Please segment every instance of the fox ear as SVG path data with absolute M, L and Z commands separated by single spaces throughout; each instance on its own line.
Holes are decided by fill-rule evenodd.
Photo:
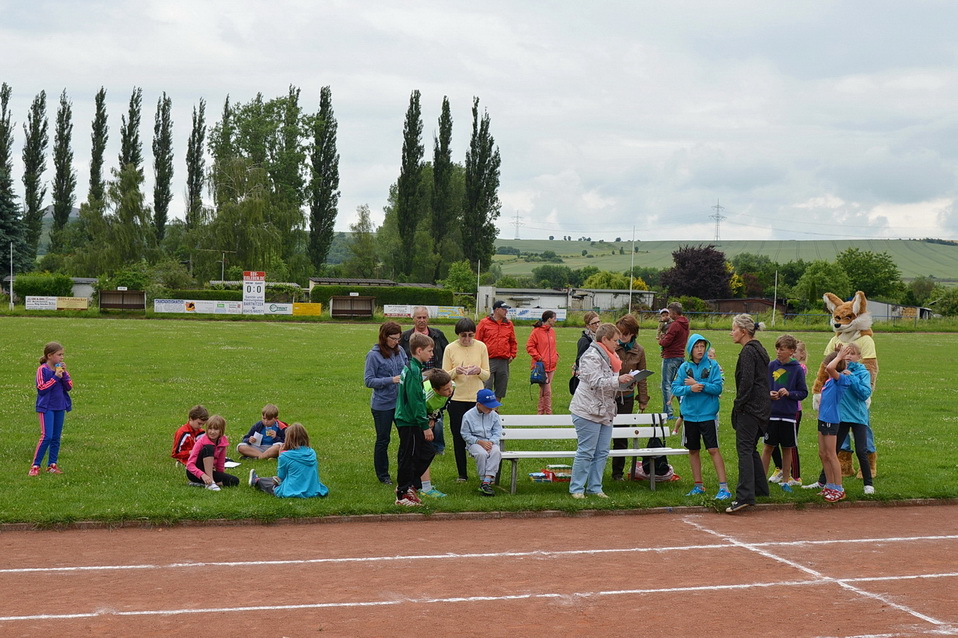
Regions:
M 857 316 L 862 314 L 866 312 L 867 301 L 865 295 L 862 291 L 857 291 L 853 299 L 852 312 Z
M 829 292 L 823 295 L 823 299 L 827 308 L 829 312 L 834 312 L 837 307 L 843 303 L 841 299 L 835 295 Z

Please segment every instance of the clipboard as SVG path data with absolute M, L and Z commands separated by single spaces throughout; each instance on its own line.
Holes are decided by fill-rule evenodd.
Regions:
M 641 370 L 636 372 L 633 376 L 633 380 L 628 383 L 619 385 L 619 391 L 626 391 L 632 389 L 638 382 L 643 380 L 654 374 L 654 371 L 646 370 Z

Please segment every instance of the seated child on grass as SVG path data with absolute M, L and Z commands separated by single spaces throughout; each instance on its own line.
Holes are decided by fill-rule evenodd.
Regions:
M 231 487 L 239 484 L 239 478 L 224 472 L 226 453 L 229 443 L 225 434 L 226 422 L 221 415 L 212 415 L 207 422 L 206 432 L 197 438 L 186 464 L 186 475 L 191 484 L 205 487 L 210 490 L 219 491 L 221 487 Z
M 303 425 L 299 423 L 294 423 L 285 430 L 285 439 L 281 446 L 277 469 L 277 476 L 266 478 L 259 477 L 254 468 L 249 471 L 249 486 L 281 498 L 297 498 L 326 497 L 329 490 L 320 480 L 316 453 L 310 446 L 309 437 Z
M 174 435 L 171 457 L 185 466 L 197 437 L 204 433 L 203 427 L 209 418 L 209 414 L 206 408 L 202 405 L 196 405 L 191 408 L 188 413 L 188 421 L 177 430 Z
M 284 441 L 287 424 L 278 419 L 279 408 L 273 404 L 266 404 L 262 410 L 262 419 L 253 425 L 237 446 L 237 452 L 242 456 L 258 459 L 278 458 L 280 447 Z
M 477 472 L 481 482 L 479 490 L 484 496 L 494 496 L 493 483 L 501 461 L 501 451 L 499 445 L 502 432 L 501 420 L 495 409 L 503 405 L 497 399 L 493 390 L 483 389 L 478 391 L 476 406 L 465 413 L 462 421 L 461 434 L 469 452 L 476 460 Z

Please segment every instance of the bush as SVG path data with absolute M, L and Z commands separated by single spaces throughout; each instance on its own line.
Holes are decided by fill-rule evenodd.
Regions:
M 671 301 L 677 301 L 682 304 L 684 314 L 689 313 L 710 312 L 713 310 L 707 302 L 697 297 L 689 296 L 682 296 L 680 297 L 669 300 Z
M 169 298 L 173 299 L 194 300 L 242 301 L 242 292 L 238 290 L 212 289 L 199 289 L 195 290 L 169 290 Z
M 14 294 L 22 300 L 29 296 L 61 296 L 68 297 L 73 295 L 73 283 L 71 278 L 63 274 L 38 273 L 36 274 L 19 275 L 15 277 L 14 286 Z
M 334 285 L 314 286 L 310 294 L 311 302 L 327 304 L 331 296 L 348 296 L 352 292 L 359 292 L 361 296 L 371 296 L 375 298 L 375 305 L 380 306 L 392 304 L 401 305 L 454 305 L 454 296 L 451 290 L 428 288 L 397 286 L 393 287 L 365 287 Z

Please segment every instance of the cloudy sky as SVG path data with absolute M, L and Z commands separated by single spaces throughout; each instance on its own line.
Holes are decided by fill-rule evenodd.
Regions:
M 709 240 L 715 236 L 714 205 L 722 203 L 721 239 L 798 239 L 924 237 L 958 238 L 958 4 L 950 1 L 725 2 L 520 0 L 455 1 L 119 0 L 92 2 L 0 0 L 0 78 L 13 88 L 12 109 L 17 126 L 15 179 L 20 187 L 22 126 L 33 96 L 46 89 L 52 130 L 59 92 L 65 89 L 73 103 L 79 202 L 86 197 L 93 98 L 101 85 L 108 89 L 110 124 L 108 161 L 117 162 L 120 120 L 134 85 L 144 88 L 143 142 L 149 175 L 152 169 L 150 147 L 156 101 L 164 90 L 172 97 L 176 146 L 175 216 L 183 216 L 185 180 L 184 152 L 193 105 L 205 97 L 209 123 L 216 120 L 226 95 L 241 103 L 261 92 L 268 98 L 284 95 L 290 83 L 301 88 L 304 107 L 315 112 L 321 87 L 330 85 L 339 126 L 341 197 L 337 230 L 348 230 L 358 205 L 369 204 L 377 223 L 400 164 L 403 120 L 412 89 L 420 90 L 428 158 L 443 97 L 450 99 L 454 121 L 454 158 L 463 161 L 470 133 L 472 97 L 488 112 L 502 159 L 500 236 L 521 238 L 569 235 L 611 239 L 622 237 L 650 240 Z

